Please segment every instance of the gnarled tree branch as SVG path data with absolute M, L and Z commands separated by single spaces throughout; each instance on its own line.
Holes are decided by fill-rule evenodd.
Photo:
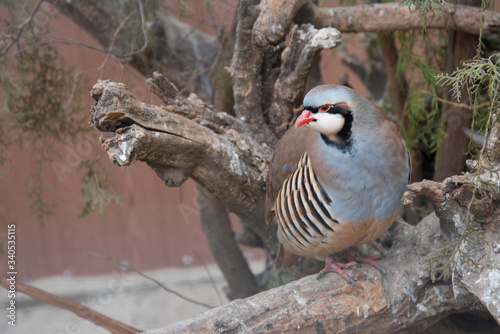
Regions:
M 255 47 L 252 32 L 253 26 L 259 12 L 258 8 L 258 1 L 242 0 L 238 6 L 238 23 L 236 33 L 236 41 L 231 66 L 229 70 L 233 83 L 234 100 L 235 102 L 234 111 L 238 119 L 248 124 L 249 128 L 255 133 L 255 137 L 259 142 L 271 145 L 276 144 L 276 139 L 269 130 L 265 123 L 262 111 L 262 75 L 263 57 L 259 49 Z
M 275 228 L 263 224 L 263 206 L 265 173 L 273 151 L 266 146 L 260 145 L 243 133 L 237 131 L 239 121 L 224 113 L 215 111 L 194 96 L 187 98 L 178 95 L 170 104 L 160 107 L 145 104 L 134 98 L 124 85 L 109 81 L 99 81 L 93 88 L 91 94 L 97 102 L 92 108 L 91 122 L 98 130 L 115 134 L 101 139 L 102 144 L 114 164 L 121 166 L 127 166 L 138 160 L 146 162 L 168 186 L 180 186 L 188 177 L 192 178 L 225 204 L 228 209 L 236 214 L 258 234 L 271 249 L 275 247 Z
M 406 333 L 427 327 L 448 314 L 481 307 L 474 295 L 459 287 L 454 287 L 444 282 L 432 283 L 429 276 L 429 268 L 426 258 L 428 252 L 442 243 L 439 233 L 439 225 L 436 216 L 431 215 L 415 227 L 402 223 L 395 225 L 398 235 L 392 247 L 381 262 L 389 273 L 382 275 L 376 270 L 368 266 L 360 266 L 348 271 L 357 279 L 355 287 L 349 284 L 338 275 L 330 274 L 318 280 L 313 275 L 288 284 L 259 294 L 243 300 L 238 300 L 201 314 L 194 318 L 172 324 L 167 327 L 144 332 L 148 334 L 179 333 L 207 333 L 220 331 L 240 333 L 261 333 L 281 331 L 299 333 L 361 333 L 370 332 L 393 333 Z
M 164 328 L 147 331 L 146 334 L 179 333 L 189 331 L 195 333 L 218 331 L 237 332 L 265 332 L 278 330 L 299 332 L 334 332 L 338 333 L 369 332 L 405 333 L 424 329 L 448 314 L 486 308 L 500 324 L 500 269 L 500 259 L 497 255 L 500 251 L 500 221 L 482 219 L 486 243 L 470 255 L 477 262 L 478 268 L 461 261 L 452 270 L 452 280 L 433 282 L 430 276 L 432 265 L 428 260 L 428 254 L 433 250 L 441 247 L 447 242 L 441 233 L 442 219 L 449 219 L 456 205 L 462 207 L 468 188 L 467 181 L 450 178 L 443 183 L 425 181 L 411 185 L 409 191 L 405 196 L 406 201 L 417 195 L 426 196 L 442 210 L 430 215 L 414 227 L 399 221 L 381 238 L 389 240 L 394 236 L 393 242 L 380 262 L 386 271 L 382 275 L 371 267 L 361 266 L 348 271 L 357 279 L 355 288 L 337 275 L 328 275 L 319 280 L 310 276 L 243 300 L 239 300 L 204 313 L 194 318 L 169 325 Z M 498 217 L 500 212 L 497 196 L 496 204 L 490 218 Z M 454 220 L 458 227 L 460 218 Z

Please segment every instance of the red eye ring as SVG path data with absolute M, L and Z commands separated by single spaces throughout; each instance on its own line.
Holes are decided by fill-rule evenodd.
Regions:
M 329 104 L 325 104 L 321 106 L 320 109 L 321 112 L 327 112 L 331 107 L 331 105 Z

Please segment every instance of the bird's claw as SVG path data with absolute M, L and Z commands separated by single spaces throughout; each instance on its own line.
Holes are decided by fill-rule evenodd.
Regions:
M 349 268 L 355 265 L 357 263 L 353 261 L 346 263 L 341 263 L 333 261 L 332 257 L 327 257 L 326 261 L 325 268 L 320 271 L 317 276 L 317 281 L 327 273 L 330 272 L 335 272 L 339 274 L 341 276 L 347 281 L 354 286 L 356 285 L 354 279 L 343 271 L 342 268 Z

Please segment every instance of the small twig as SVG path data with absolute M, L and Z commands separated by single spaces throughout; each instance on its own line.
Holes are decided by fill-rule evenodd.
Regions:
M 202 302 L 197 301 L 183 295 L 167 287 L 157 280 L 150 276 L 143 273 L 137 269 L 129 265 L 119 261 L 114 258 L 110 255 L 102 255 L 90 252 L 89 254 L 95 257 L 108 260 L 120 266 L 132 271 L 145 278 L 153 282 L 164 290 L 177 296 L 182 299 L 191 303 L 205 307 L 209 309 L 215 308 L 216 306 L 209 305 Z
M 30 15 L 21 25 L 15 38 L 13 38 L 11 42 L 0 52 L 0 57 L 6 54 L 20 38 L 24 29 L 33 19 L 33 18 L 38 11 L 42 4 L 44 0 L 39 0 L 39 1 L 33 10 Z
M 496 114 L 493 106 L 497 96 L 500 84 L 497 84 L 494 95 L 492 98 L 491 106 L 489 112 L 487 123 L 485 129 L 486 129 L 485 136 L 484 135 L 485 140 L 484 144 L 480 152 L 480 160 L 484 160 L 486 155 L 486 150 L 489 145 L 488 146 L 492 126 Z
M 118 34 L 123 28 L 128 21 L 132 18 L 132 16 L 136 14 L 137 10 L 134 10 L 124 19 L 116 29 L 112 37 L 110 44 L 108 48 L 109 52 L 107 53 L 103 62 L 99 67 L 101 70 L 101 75 L 102 77 L 102 72 L 108 60 L 117 38 Z
M 148 38 L 144 12 L 143 5 L 141 0 L 138 0 L 138 4 L 141 17 L 141 25 L 144 38 L 144 43 L 142 47 L 138 50 L 127 53 L 121 56 L 125 58 L 134 55 L 138 54 L 144 51 L 146 48 L 148 44 Z
M 479 109 L 477 108 L 485 107 L 490 105 L 490 102 L 485 102 L 476 106 L 470 106 L 466 104 L 449 101 L 441 98 L 437 97 L 437 100 L 443 103 L 444 103 L 457 107 L 464 108 L 470 110 Z
M 224 304 L 223 299 L 218 288 L 217 287 L 214 279 L 203 260 L 199 255 L 193 248 L 192 251 L 199 262 L 201 263 L 209 278 L 213 287 L 217 294 L 220 304 L 221 305 L 223 305 Z
M 129 326 L 106 316 L 72 300 L 46 292 L 33 286 L 26 285 L 18 280 L 15 283 L 16 290 L 30 296 L 43 302 L 71 312 L 82 318 L 91 322 L 98 326 L 103 328 L 112 333 L 117 334 L 135 334 L 142 331 Z M 8 292 L 10 288 L 10 283 L 7 279 L 7 277 L 0 277 L 0 285 L 4 287 Z
M 210 66 L 204 68 L 200 66 L 197 71 L 193 71 L 193 73 L 186 85 L 178 92 L 181 94 L 185 93 L 190 87 L 194 80 L 198 78 L 206 73 L 210 72 L 214 72 L 217 64 L 218 64 L 219 60 L 223 54 L 223 52 L 222 48 L 219 48 L 214 60 Z
M 123 20 L 117 28 L 114 33 L 109 47 L 107 51 L 104 59 L 100 66 L 94 69 L 91 69 L 78 72 L 74 75 L 74 80 L 73 85 L 70 96 L 64 106 L 67 107 L 72 100 L 76 90 L 78 79 L 80 76 L 86 74 L 92 70 L 97 71 L 101 71 L 100 77 L 102 77 L 103 72 L 106 65 L 108 61 L 110 55 L 112 55 L 112 50 L 114 46 L 118 33 L 122 30 L 125 25 L 132 17 L 132 16 L 136 14 L 137 10 L 134 10 Z M 138 4 L 141 4 L 140 0 Z M 140 8 L 142 9 L 142 5 Z M 142 12 L 141 15 L 142 17 Z
M 171 100 L 176 100 L 179 96 L 179 92 L 177 88 L 169 79 L 164 76 L 159 72 L 155 71 L 153 74 L 152 78 L 148 78 L 146 81 L 149 90 L 162 100 L 164 103 L 168 103 Z
M 49 34 L 42 34 L 38 36 L 43 40 L 43 41 L 28 45 L 20 49 L 16 52 L 21 52 L 34 47 L 39 47 L 43 45 L 52 44 L 75 45 L 84 47 L 94 51 L 105 53 L 111 53 L 115 56 L 118 57 L 121 55 L 110 52 L 108 49 L 93 46 L 89 44 L 75 39 L 57 35 Z
M 81 41 L 66 37 L 57 35 L 49 34 L 39 35 L 43 38 L 47 38 L 58 39 L 56 40 L 49 40 L 29 45 L 20 51 L 22 51 L 29 47 L 37 47 L 41 45 L 50 44 L 55 44 L 76 45 L 80 46 L 96 51 L 100 52 L 113 56 L 117 58 L 126 58 L 140 53 L 144 51 L 148 44 L 147 30 L 145 22 L 145 17 L 142 2 L 138 0 L 139 10 L 141 17 L 141 21 L 142 29 L 144 37 L 144 44 L 140 49 L 126 53 L 121 53 L 115 52 L 111 49 L 114 45 L 117 35 L 123 27 L 125 23 L 129 21 L 131 17 L 137 13 L 137 9 L 133 11 L 128 15 L 123 20 L 117 28 L 114 33 L 112 39 L 110 47 L 104 48 L 97 47 Z

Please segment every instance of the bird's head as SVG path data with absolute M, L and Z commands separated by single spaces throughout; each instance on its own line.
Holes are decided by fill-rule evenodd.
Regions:
M 335 85 L 321 85 L 308 92 L 303 101 L 304 110 L 295 122 L 295 128 L 305 125 L 318 132 L 331 141 L 339 144 L 346 143 L 350 140 L 353 121 L 352 102 L 358 96 L 353 91 L 346 87 Z

